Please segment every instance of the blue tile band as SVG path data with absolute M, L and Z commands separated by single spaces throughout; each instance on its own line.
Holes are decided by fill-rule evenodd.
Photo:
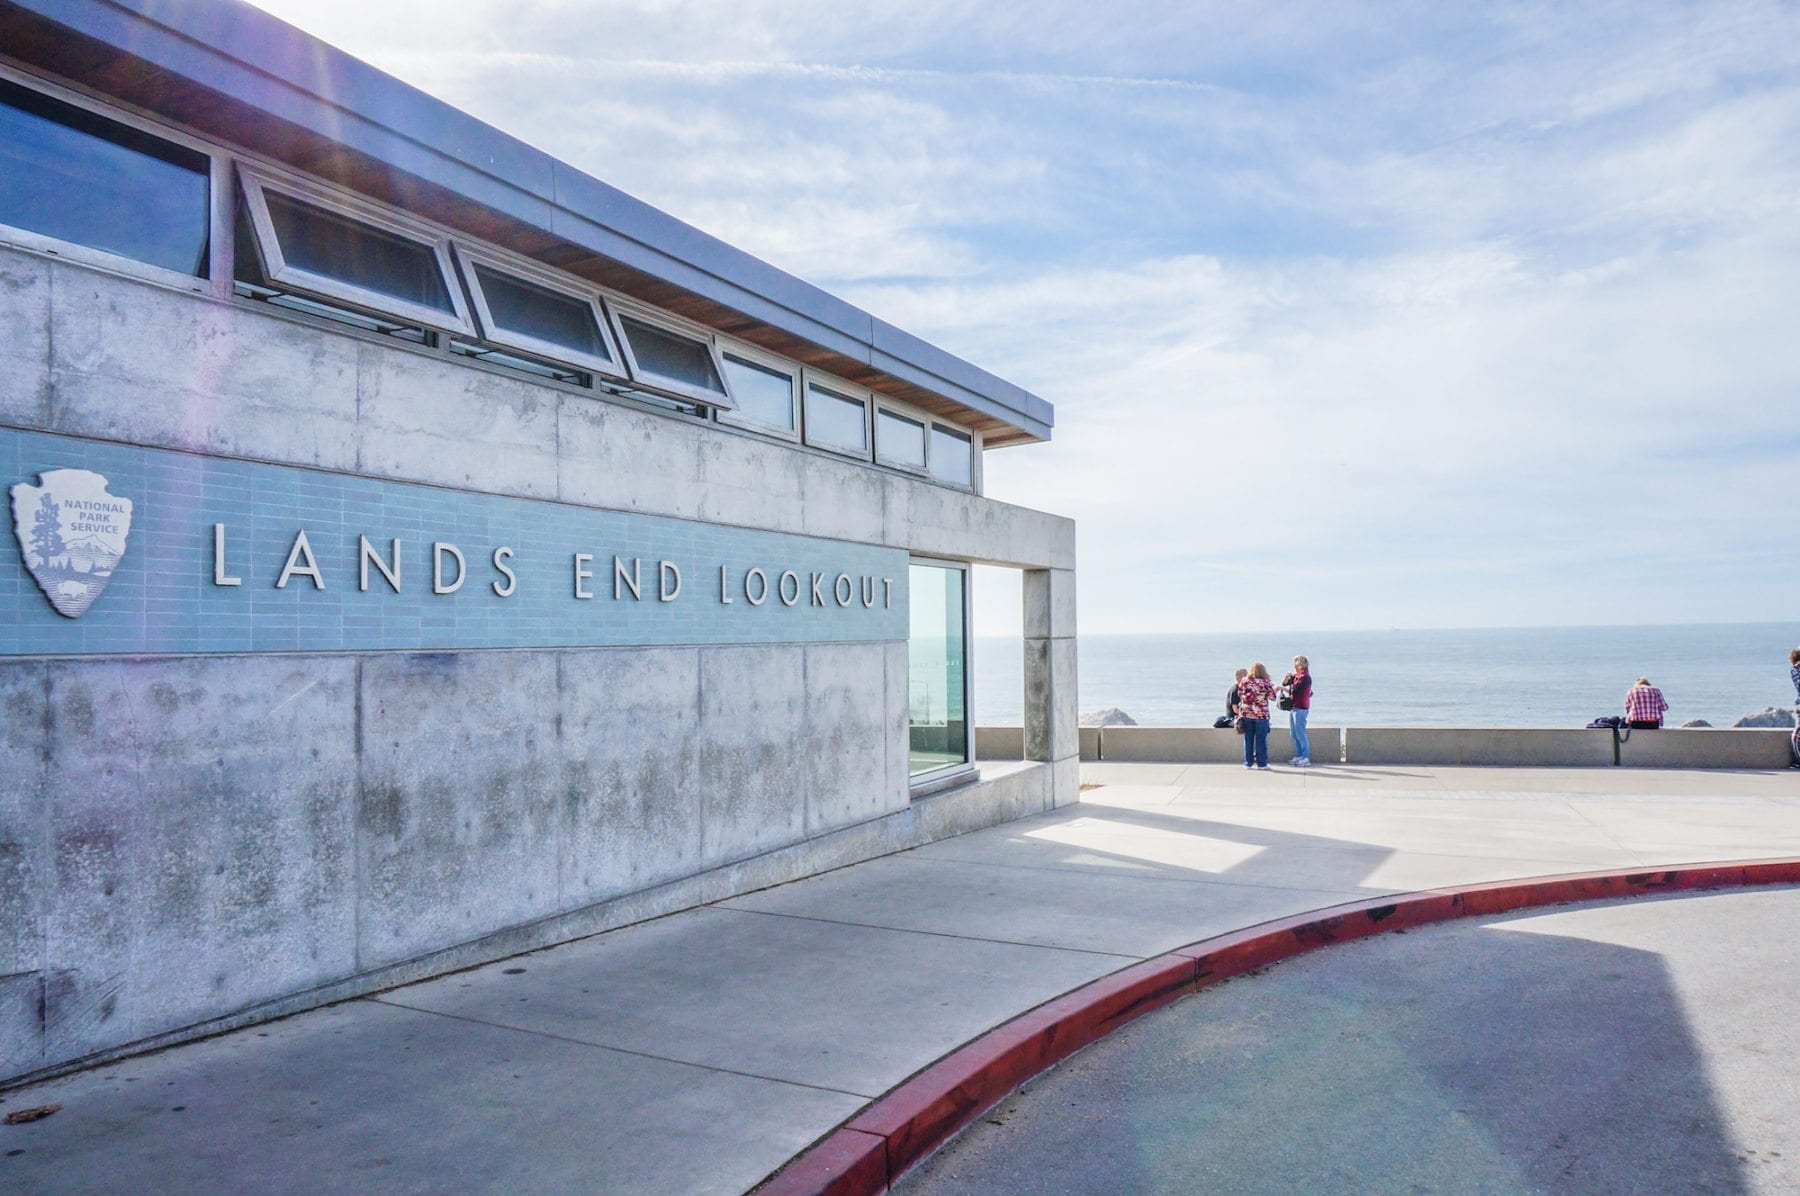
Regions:
M 907 636 L 907 552 L 898 549 L 442 489 L 0 428 L 0 655 L 28 655 L 450 649 L 904 640 Z M 128 547 L 105 590 L 79 619 L 58 615 L 28 570 L 13 528 L 10 489 L 59 468 L 103 474 L 111 494 L 132 502 Z M 448 587 L 457 579 L 456 555 L 439 544 L 452 545 L 464 561 L 462 584 L 451 593 L 434 593 L 434 557 Z M 295 542 L 302 531 L 324 587 L 316 587 Z M 399 539 L 398 593 L 382 574 Z M 360 589 L 363 536 L 372 546 L 367 590 Z M 215 563 L 215 536 L 223 536 L 223 564 Z

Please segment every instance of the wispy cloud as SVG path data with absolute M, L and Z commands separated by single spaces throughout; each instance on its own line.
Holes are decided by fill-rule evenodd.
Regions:
M 988 455 L 990 494 L 1075 515 L 1081 521 L 1083 621 L 1088 630 L 1556 623 L 1789 617 L 1800 526 L 1792 521 L 1800 277 L 1800 10 L 1776 0 L 1713 3 L 1441 5 L 1033 4 L 667 0 L 458 6 L 453 17 L 419 0 L 374 9 L 337 0 L 262 0 L 272 10 L 595 174 L 1053 399 L 1059 412 L 1054 443 Z

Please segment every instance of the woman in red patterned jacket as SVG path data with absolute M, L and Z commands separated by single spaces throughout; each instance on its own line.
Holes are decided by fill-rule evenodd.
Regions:
M 1276 697 L 1276 689 L 1264 664 L 1256 661 L 1251 667 L 1250 673 L 1238 686 L 1238 714 L 1245 719 L 1244 747 L 1246 768 L 1268 769 L 1267 748 L 1270 725 L 1270 703 Z

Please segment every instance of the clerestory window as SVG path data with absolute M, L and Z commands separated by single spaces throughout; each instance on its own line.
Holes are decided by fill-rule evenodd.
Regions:
M 672 324 L 633 310 L 627 311 L 614 308 L 620 339 L 633 380 L 716 408 L 731 409 L 735 406 L 726 385 L 716 348 L 709 338 L 684 331 Z
M 240 165 L 243 194 L 264 279 L 284 289 L 311 293 L 438 328 L 473 335 L 477 334 L 451 270 L 449 239 L 429 229 L 317 187 L 281 180 Z
M 751 355 L 741 350 L 729 348 L 722 351 L 723 364 L 730 389 L 736 403 L 735 411 L 721 414 L 721 419 L 732 424 L 778 434 L 790 439 L 797 436 L 799 429 L 796 372 L 774 360 Z
M 930 446 L 930 476 L 939 481 L 966 488 L 973 486 L 973 443 L 970 435 L 943 424 L 933 422 Z
M 885 407 L 878 408 L 876 417 L 875 440 L 876 459 L 881 463 L 911 470 L 924 471 L 926 467 L 926 427 L 922 420 L 907 416 Z
M 209 155 L 0 78 L 0 223 L 28 234 L 91 249 L 193 278 L 208 276 L 211 163 Z
M 865 459 L 869 457 L 869 427 L 868 400 L 847 390 L 809 379 L 806 390 L 805 407 L 805 439 L 808 444 Z
M 235 293 L 284 309 L 545 381 L 602 392 L 800 443 L 971 490 L 978 473 L 975 435 L 900 402 L 622 296 L 511 250 L 465 239 L 446 228 L 273 164 L 234 159 L 222 149 L 0 66 L 0 240 L 200 290 L 212 269 L 232 262 Z M 212 228 L 214 216 L 230 211 L 231 221 Z M 239 187 L 228 182 L 234 164 Z
M 494 344 L 622 378 L 627 374 L 610 336 L 598 294 L 573 287 L 553 273 L 459 244 L 454 247 L 485 339 Z

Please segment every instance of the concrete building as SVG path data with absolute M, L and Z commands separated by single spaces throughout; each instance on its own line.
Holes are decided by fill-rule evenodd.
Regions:
M 0 1083 L 295 1010 L 669 911 L 1076 799 L 1074 529 L 1070 521 L 982 497 L 982 453 L 1049 437 L 1053 412 L 1045 402 L 232 0 L 0 0 L 0 473 L 12 534 L 0 535 Z M 1022 761 L 978 771 L 970 753 L 967 566 L 976 561 L 1024 570 L 1026 709 Z

